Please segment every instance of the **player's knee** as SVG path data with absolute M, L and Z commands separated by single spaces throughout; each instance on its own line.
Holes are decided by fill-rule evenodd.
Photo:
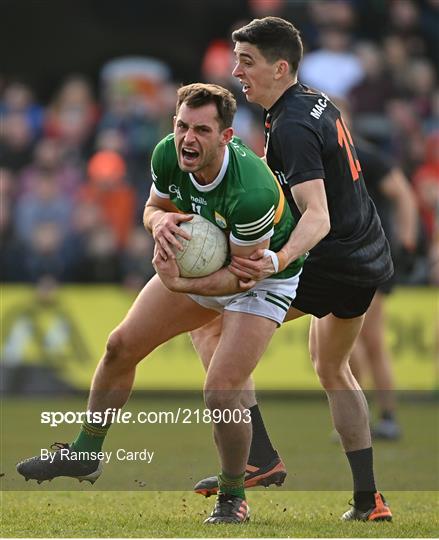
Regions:
M 114 366 L 119 364 L 127 367 L 137 363 L 138 359 L 134 353 L 125 333 L 122 328 L 117 328 L 112 331 L 107 340 L 104 358 L 104 364 Z
M 336 388 L 344 385 L 344 383 L 349 375 L 349 367 L 347 362 L 337 363 L 325 361 L 325 359 L 317 357 L 314 362 L 314 368 L 322 386 L 326 389 Z
M 105 354 L 104 358 L 107 363 L 114 363 L 121 359 L 123 354 L 124 344 L 123 332 L 118 329 L 112 331 L 107 340 Z
M 204 398 L 206 407 L 211 410 L 220 409 L 218 410 L 232 409 L 240 407 L 240 401 L 241 391 L 234 388 L 231 384 L 226 381 L 210 381 L 212 382 L 207 382 L 204 388 Z
M 221 391 L 210 389 L 204 390 L 204 399 L 206 408 L 212 411 L 215 410 L 232 410 L 240 408 L 240 401 L 236 394 L 236 392 L 232 391 Z

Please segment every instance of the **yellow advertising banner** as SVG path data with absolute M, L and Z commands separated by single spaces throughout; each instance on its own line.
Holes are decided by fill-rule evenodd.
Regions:
M 96 365 L 104 350 L 107 335 L 123 318 L 134 298 L 132 294 L 117 286 L 67 286 L 60 288 L 51 299 L 39 296 L 33 288 L 28 286 L 3 286 L 1 306 L 1 359 L 11 378 L 11 374 L 29 366 L 34 366 L 34 373 L 41 373 L 66 386 L 78 389 L 88 389 Z M 438 347 L 437 288 L 398 288 L 388 299 L 386 305 L 387 323 L 386 336 L 392 354 L 397 390 L 427 390 L 438 388 Z M 309 359 L 307 344 L 309 316 L 284 325 L 278 330 L 255 372 L 257 388 L 262 390 L 317 389 L 319 385 Z M 175 338 L 159 348 L 139 366 L 136 378 L 136 389 L 201 389 L 203 380 L 203 370 L 187 335 Z

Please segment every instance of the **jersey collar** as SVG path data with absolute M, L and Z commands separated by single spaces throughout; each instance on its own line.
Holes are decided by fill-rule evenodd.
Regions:
M 229 162 L 229 150 L 228 146 L 225 146 L 225 151 L 222 165 L 220 170 L 217 176 L 214 181 L 206 185 L 199 184 L 191 172 L 189 176 L 193 184 L 198 191 L 203 192 L 207 192 L 211 191 L 217 187 L 221 182 L 225 175 Z
M 285 91 L 271 107 L 265 112 L 268 113 L 272 116 L 278 107 L 288 95 L 294 94 L 296 92 L 303 86 L 301 84 L 298 80 L 296 83 L 286 89 Z

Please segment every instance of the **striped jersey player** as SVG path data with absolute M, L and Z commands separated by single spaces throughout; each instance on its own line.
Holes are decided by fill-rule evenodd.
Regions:
M 226 147 L 223 163 L 218 175 L 213 182 L 206 185 L 200 184 L 192 173 L 181 170 L 178 163 L 173 133 L 158 142 L 152 157 L 153 192 L 161 198 L 168 199 L 183 213 L 198 214 L 205 218 L 228 233 L 230 243 L 241 246 L 253 246 L 266 239 L 270 240 L 269 250 L 279 251 L 288 239 L 295 224 L 293 217 L 279 184 L 265 163 L 235 136 Z M 293 262 L 282 271 L 272 276 L 273 279 L 284 279 L 297 275 L 303 265 L 303 257 Z

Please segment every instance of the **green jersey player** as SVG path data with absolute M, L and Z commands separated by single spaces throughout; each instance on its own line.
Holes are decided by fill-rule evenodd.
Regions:
M 249 514 L 244 489 L 244 476 L 251 437 L 251 424 L 241 402 L 253 371 L 278 326 L 283 320 L 296 291 L 302 260 L 294 261 L 284 272 L 257 283 L 243 283 L 225 267 L 203 278 L 180 278 L 173 249 L 181 245 L 178 238 L 188 236 L 178 225 L 193 218 L 184 212 L 199 213 L 229 231 L 231 253 L 246 258 L 256 249 L 277 249 L 286 241 L 294 226 L 293 219 L 273 176 L 264 164 L 233 136 L 232 123 L 237 104 L 229 91 L 216 85 L 194 84 L 179 89 L 173 136 L 165 138 L 157 147 L 153 157 L 154 185 L 145 208 L 144 226 L 152 232 L 156 248 L 153 262 L 157 272 L 140 293 L 124 319 L 109 336 L 105 352 L 94 374 L 87 410 L 104 415 L 107 409 L 120 409 L 128 400 L 134 380 L 136 365 L 157 347 L 177 335 L 213 323 L 221 310 L 224 314 L 220 340 L 214 352 L 204 386 L 205 406 L 222 414 L 225 421 L 212 424 L 221 462 L 218 501 L 207 523 L 227 522 L 240 523 L 247 520 Z M 109 425 L 85 422 L 72 444 L 59 443 L 54 458 L 48 461 L 38 456 L 20 462 L 16 467 L 23 476 L 41 481 L 63 476 L 94 482 L 101 473 L 102 463 L 95 459 L 69 460 L 70 452 L 93 455 L 100 451 Z M 233 413 L 234 422 L 226 422 L 226 412 Z
M 199 214 L 230 234 L 230 242 L 238 246 L 250 246 L 262 241 L 269 239 L 269 250 L 277 251 L 282 248 L 294 225 L 294 221 L 280 186 L 264 162 L 242 143 L 238 137 L 233 137 L 224 150 L 224 160 L 218 175 L 213 182 L 205 185 L 198 182 L 196 176 L 190 172 L 183 171 L 179 166 L 175 144 L 175 135 L 171 134 L 164 138 L 156 147 L 152 157 L 153 192 L 160 198 L 171 201 L 178 210 L 184 213 L 195 213 Z M 271 276 L 276 279 L 292 277 L 298 273 L 302 265 L 303 259 L 297 259 L 282 271 Z

